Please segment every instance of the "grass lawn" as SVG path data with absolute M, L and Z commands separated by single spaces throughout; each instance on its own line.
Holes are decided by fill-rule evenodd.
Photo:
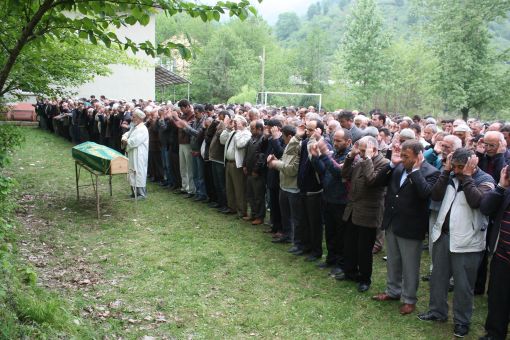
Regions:
M 18 238 L 20 253 L 36 268 L 39 284 L 57 293 L 76 317 L 76 321 L 97 337 L 135 339 L 144 337 L 188 339 L 235 338 L 330 339 L 453 339 L 453 323 L 438 324 L 419 321 L 415 315 L 401 316 L 398 312 L 399 302 L 378 303 L 369 298 L 384 289 L 386 269 L 382 254 L 375 256 L 372 288 L 366 293 L 358 293 L 354 284 L 328 278 L 327 272 L 286 252 L 288 245 L 273 245 L 262 226 L 254 227 L 233 217 L 217 213 L 201 203 L 195 203 L 149 183 L 149 198 L 136 204 L 128 198 L 129 186 L 124 175 L 114 177 L 113 198 L 109 197 L 106 177 L 102 178 L 101 197 L 102 218 L 97 220 L 92 188 L 82 188 L 80 203 L 76 199 L 74 168 L 70 143 L 49 133 L 31 128 L 25 128 L 26 144 L 16 152 L 7 170 L 19 183 L 17 194 L 20 199 Z M 486 297 L 476 297 L 470 338 L 475 339 L 482 334 L 486 311 Z M 418 312 L 426 311 L 428 304 L 428 284 L 422 282 L 419 293 Z M 428 272 L 429 256 L 425 251 L 422 263 L 422 274 Z

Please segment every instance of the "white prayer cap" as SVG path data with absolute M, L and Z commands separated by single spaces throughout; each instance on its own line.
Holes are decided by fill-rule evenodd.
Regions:
M 234 119 L 234 120 L 238 120 L 239 121 L 245 126 L 247 125 L 247 121 L 244 117 L 240 115 L 236 115 Z
M 453 132 L 455 133 L 456 132 L 471 132 L 471 129 L 465 124 L 462 124 L 458 125 L 458 126 L 454 128 Z
M 141 119 L 145 119 L 146 115 L 145 114 L 142 110 L 138 109 L 135 109 L 133 115 L 136 116 Z
M 399 137 L 401 138 L 408 139 L 415 139 L 416 137 L 416 136 L 413 130 L 409 129 L 410 128 L 406 128 L 401 130 Z

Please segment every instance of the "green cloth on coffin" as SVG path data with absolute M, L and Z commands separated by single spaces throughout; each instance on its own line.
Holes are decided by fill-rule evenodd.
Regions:
M 99 144 L 92 142 L 85 142 L 72 148 L 72 157 L 76 160 L 84 164 L 90 168 L 99 172 L 103 174 L 110 174 L 110 169 L 111 161 L 119 157 L 126 158 L 125 156 L 115 150 Z

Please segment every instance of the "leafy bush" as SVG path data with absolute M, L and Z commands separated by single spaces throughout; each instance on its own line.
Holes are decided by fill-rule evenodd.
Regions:
M 72 319 L 72 314 L 63 308 L 63 303 L 56 297 L 36 285 L 37 281 L 37 273 L 33 268 L 20 261 L 15 246 L 15 229 L 12 218 L 12 211 L 17 206 L 12 193 L 14 188 L 17 184 L 15 180 L 5 175 L 2 170 L 8 162 L 12 152 L 24 142 L 23 134 L 20 128 L 8 125 L 0 125 L 0 339 L 33 338 L 61 338 L 80 335 L 87 330 L 74 323 Z M 88 335 L 82 336 L 89 339 Z

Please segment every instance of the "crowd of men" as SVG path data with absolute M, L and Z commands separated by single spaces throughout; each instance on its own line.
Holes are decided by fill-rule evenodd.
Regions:
M 79 100 L 39 101 L 36 107 L 41 126 L 67 138 L 74 143 L 93 141 L 127 153 L 135 175 L 131 182 L 133 198 L 140 199 L 147 197 L 146 178 L 188 199 L 204 203 L 221 213 L 235 215 L 253 225 L 269 224 L 273 243 L 291 243 L 288 252 L 329 270 L 336 279 L 354 282 L 361 293 L 369 290 L 372 280 L 373 255 L 385 247 L 387 258 L 387 283 L 385 291 L 371 297 L 380 302 L 400 300 L 399 313 L 406 315 L 415 312 L 420 275 L 421 255 L 424 243 L 428 243 L 432 261 L 429 276 L 421 278 L 430 282 L 429 310 L 418 315 L 419 320 L 441 322 L 448 320 L 448 291 L 453 288 L 453 306 L 454 335 L 461 338 L 468 334 L 474 305 L 474 295 L 484 295 L 488 285 L 488 312 L 485 327 L 487 334 L 480 339 L 503 339 L 507 337 L 510 308 L 510 169 L 507 165 L 510 155 L 510 126 L 504 122 L 484 123 L 476 119 L 443 120 L 439 123 L 431 117 L 387 115 L 376 109 L 368 113 L 353 111 L 318 112 L 312 107 L 265 108 L 249 105 L 194 105 L 183 99 L 176 105 L 140 100 L 125 101 L 91 97 Z

